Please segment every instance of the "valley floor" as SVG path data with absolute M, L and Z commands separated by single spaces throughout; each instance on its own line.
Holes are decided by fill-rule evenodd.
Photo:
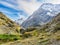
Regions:
M 39 36 L 35 36 L 21 40 L 13 41 L 15 42 L 10 42 L 2 44 L 0 45 L 60 45 L 60 31 L 55 32 L 57 33 L 49 33 L 51 34 L 47 33 L 40 33 Z

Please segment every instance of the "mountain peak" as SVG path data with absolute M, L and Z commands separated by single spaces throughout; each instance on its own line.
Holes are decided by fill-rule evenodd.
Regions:
M 54 4 L 50 3 L 43 3 L 41 6 L 42 9 L 49 10 L 53 8 L 54 6 Z
M 21 26 L 23 26 L 25 28 L 32 26 L 41 25 L 45 24 L 52 20 L 52 18 L 54 18 L 60 11 L 60 10 L 57 9 L 60 9 L 60 6 L 58 4 L 56 5 L 57 4 L 45 3 L 43 4 L 42 4 L 38 10 L 37 10 L 29 17 L 23 22 Z M 58 5 L 58 7 L 58 8 L 55 7 Z

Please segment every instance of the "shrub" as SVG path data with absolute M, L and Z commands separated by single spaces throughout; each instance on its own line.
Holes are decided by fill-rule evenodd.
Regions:
M 4 42 L 10 41 L 14 41 L 19 39 L 19 36 L 13 35 L 4 34 L 0 34 L 0 40 L 2 40 Z

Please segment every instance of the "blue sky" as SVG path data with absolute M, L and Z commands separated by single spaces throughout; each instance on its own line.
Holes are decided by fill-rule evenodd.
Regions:
M 24 20 L 36 10 L 40 7 L 42 3 L 49 3 L 60 4 L 60 0 L 0 0 L 0 12 L 4 12 L 2 13 L 6 14 L 6 17 L 7 15 L 10 19 L 15 20 L 22 18 L 24 19 L 22 20 Z
M 0 12 L 2 12 L 6 15 L 11 19 L 13 20 L 18 19 L 19 16 L 18 15 L 19 11 L 17 7 L 15 6 L 18 6 L 17 2 L 16 4 L 14 0 L 14 3 L 12 0 L 8 1 L 10 0 L 0 0 Z M 15 9 L 15 7 L 16 7 L 16 8 Z
M 18 5 L 19 5 L 17 2 L 17 0 L 12 0 L 14 1 L 10 0 L 0 0 L 0 12 L 2 12 L 7 16 L 14 21 L 15 20 L 19 19 L 21 14 L 22 15 L 26 16 L 28 14 L 25 12 L 23 11 L 25 10 L 19 9 Z M 22 17 L 23 16 L 21 16 L 21 17 Z

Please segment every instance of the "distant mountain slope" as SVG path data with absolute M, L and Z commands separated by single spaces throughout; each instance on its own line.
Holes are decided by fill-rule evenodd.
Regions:
M 50 21 L 51 21 L 51 20 L 55 15 L 56 17 L 56 13 L 57 15 L 60 11 L 60 7 L 59 4 L 55 5 L 50 3 L 44 3 L 44 5 L 43 3 L 37 11 L 36 11 L 23 22 L 21 26 L 25 28 L 33 26 L 41 25 L 46 23 Z M 56 7 L 57 6 L 59 7 Z
M 20 26 L 16 24 L 16 23 L 12 21 L 2 13 L 0 11 L 0 34 L 18 34 L 17 30 L 20 29 Z
M 27 36 L 26 37 L 30 37 L 30 38 L 24 39 L 25 40 L 15 41 L 15 42 L 6 43 L 6 44 L 4 44 L 4 45 L 60 45 L 60 13 L 56 16 L 50 22 L 40 27 L 40 28 L 34 29 L 34 31 L 31 31 L 31 32 L 25 32 L 25 33 L 23 37 Z M 32 35 L 32 37 L 30 37 Z M 32 29 L 31 30 L 32 30 Z M 3 44 L 2 45 L 3 45 Z

